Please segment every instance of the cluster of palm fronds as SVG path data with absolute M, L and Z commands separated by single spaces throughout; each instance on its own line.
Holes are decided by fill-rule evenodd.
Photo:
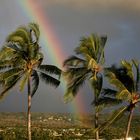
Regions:
M 65 96 L 65 100 L 68 101 L 70 100 L 77 95 L 79 88 L 84 84 L 85 80 L 89 81 L 93 89 L 94 97 L 94 101 L 91 103 L 94 105 L 95 109 L 95 128 L 96 140 L 100 139 L 99 138 L 99 132 L 103 131 L 106 128 L 111 124 L 118 119 L 127 111 L 131 112 L 130 113 L 126 132 L 125 139 L 128 137 L 133 111 L 137 103 L 140 101 L 139 86 L 140 71 L 139 70 L 139 62 L 135 60 L 127 61 L 123 60 L 119 66 L 113 65 L 110 67 L 106 67 L 106 69 L 103 65 L 105 61 L 104 53 L 104 49 L 107 38 L 106 36 L 101 36 L 101 37 L 93 34 L 89 37 L 85 37 L 80 41 L 80 45 L 75 50 L 76 55 L 79 55 L 79 57 L 75 56 L 71 56 L 67 59 L 65 60 L 64 65 L 66 68 L 65 76 L 67 80 L 67 90 Z M 99 112 L 103 109 L 109 105 L 116 105 L 123 102 L 127 103 L 127 105 L 116 110 L 106 123 L 100 126 L 98 121 L 99 117 Z M 103 81 L 104 76 L 108 78 L 110 84 L 114 86 L 111 90 L 110 86 L 109 88 L 103 88 Z

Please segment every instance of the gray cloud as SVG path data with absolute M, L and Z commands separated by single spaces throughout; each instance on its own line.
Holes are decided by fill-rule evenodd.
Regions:
M 114 9 L 115 8 L 120 8 L 118 9 L 122 8 L 123 10 L 127 9 L 131 10 L 129 9 L 136 11 L 140 11 L 140 1 L 136 0 L 52 0 L 44 1 L 42 0 L 43 5 L 45 4 L 49 6 L 51 5 L 51 6 L 56 5 L 58 5 L 56 6 L 61 5 L 69 7 L 83 10 L 85 9 L 89 10 L 95 8 L 105 9 L 108 8 Z

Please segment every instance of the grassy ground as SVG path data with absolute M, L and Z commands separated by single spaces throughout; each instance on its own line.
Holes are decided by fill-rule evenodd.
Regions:
M 93 129 L 93 116 L 91 115 L 83 115 L 79 117 L 75 115 L 75 116 L 71 114 L 54 114 L 36 113 L 32 113 L 32 139 L 35 140 L 77 140 L 81 139 L 86 140 L 94 138 Z M 26 114 L 24 113 L 0 113 L 0 140 L 25 140 L 27 139 L 27 135 L 26 128 L 27 128 L 26 123 Z M 122 138 L 123 135 L 124 137 L 126 122 L 126 116 L 123 117 L 123 118 L 105 130 L 100 134 L 101 138 L 105 138 L 109 140 L 117 138 Z M 132 126 L 130 131 L 130 136 L 135 137 L 137 137 L 137 140 L 140 138 L 140 116 L 135 115 L 132 122 Z M 100 122 L 104 122 L 107 118 L 107 114 L 101 115 Z

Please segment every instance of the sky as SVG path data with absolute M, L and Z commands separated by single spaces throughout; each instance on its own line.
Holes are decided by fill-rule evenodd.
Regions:
M 96 33 L 100 35 L 107 35 L 108 39 L 107 40 L 105 51 L 106 60 L 106 64 L 109 65 L 115 63 L 119 63 L 120 60 L 125 59 L 129 60 L 132 58 L 140 59 L 139 51 L 140 51 L 139 45 L 140 35 L 140 0 L 34 0 L 34 2 L 39 3 L 45 15 L 51 26 L 51 30 L 59 42 L 65 56 L 61 63 L 63 63 L 63 60 L 69 56 L 74 54 L 74 49 L 78 46 L 80 38 L 83 36 L 87 36 L 92 33 Z M 90 91 L 90 87 L 87 86 L 80 91 L 80 93 L 72 103 L 66 104 L 63 101 L 64 90 L 63 86 L 56 89 L 41 83 L 39 88 L 36 94 L 33 98 L 32 103 L 32 111 L 37 112 L 74 112 L 79 110 L 84 111 L 91 112 L 92 108 L 90 104 L 93 98 L 93 96 Z M 26 8 L 17 0 L 0 0 L 0 47 L 3 45 L 7 35 L 21 25 L 25 25 L 31 22 L 36 22 L 29 16 Z M 20 93 L 17 86 L 7 94 L 7 95 L 0 103 L 0 111 L 13 112 L 17 111 L 20 112 L 26 111 L 27 103 L 27 97 L 26 88 L 24 92 Z M 52 63 L 51 58 L 47 56 L 48 50 L 42 45 L 42 49 L 45 54 L 45 59 L 44 63 Z M 41 43 L 42 44 L 43 38 Z

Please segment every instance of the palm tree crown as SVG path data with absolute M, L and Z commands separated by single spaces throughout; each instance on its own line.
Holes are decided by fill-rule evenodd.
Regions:
M 23 26 L 20 27 L 14 32 L 9 35 L 6 40 L 6 43 L 3 47 L 0 53 L 0 57 L 1 61 L 0 63 L 0 67 L 2 70 L 0 74 L 0 80 L 1 82 L 5 87 L 0 96 L 2 98 L 8 90 L 15 86 L 18 81 L 20 81 L 20 90 L 23 90 L 24 87 L 27 82 L 29 77 L 31 76 L 32 86 L 32 96 L 34 95 L 38 87 L 40 78 L 46 82 L 48 84 L 50 84 L 54 86 L 58 86 L 60 82 L 57 78 L 58 77 L 54 77 L 50 76 L 50 74 L 54 74 L 60 76 L 61 72 L 61 70 L 55 66 L 51 65 L 43 65 L 42 63 L 43 59 L 43 55 L 40 50 L 39 42 L 39 38 L 40 34 L 38 25 L 34 23 L 30 23 L 27 27 Z
M 66 74 L 65 72 L 66 79 L 68 82 L 67 87 L 67 91 L 65 95 L 65 99 L 66 101 L 70 100 L 76 95 L 78 90 L 80 86 L 82 86 L 86 79 L 90 80 L 93 86 L 96 86 L 96 90 L 95 93 L 98 89 L 98 94 L 101 90 L 102 84 L 102 75 L 99 73 L 103 67 L 100 66 L 104 64 L 105 57 L 104 59 L 104 49 L 107 38 L 106 36 L 104 37 L 100 37 L 96 35 L 93 34 L 89 37 L 83 37 L 81 40 L 79 47 L 78 46 L 75 50 L 75 53 L 81 57 L 73 56 L 71 56 L 67 59 L 64 61 L 64 65 L 66 68 Z M 98 83 L 94 83 L 98 81 Z

